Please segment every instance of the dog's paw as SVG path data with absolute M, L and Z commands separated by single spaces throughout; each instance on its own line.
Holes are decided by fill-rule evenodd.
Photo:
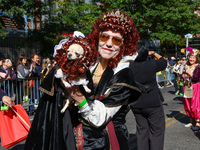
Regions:
M 66 109 L 63 108 L 61 111 L 61 113 L 64 113 Z
M 63 83 L 66 88 L 71 88 L 72 87 L 69 83 L 64 81 Z
M 69 100 L 67 100 L 65 105 L 64 106 L 61 110 L 61 113 L 64 113 L 68 107 L 69 105 Z
M 89 89 L 86 90 L 87 93 L 91 93 L 91 90 Z
M 83 85 L 84 88 L 87 93 L 91 93 L 91 89 L 90 89 L 85 85 Z
M 71 88 L 72 86 L 68 84 L 64 86 L 67 88 Z
M 61 113 L 64 113 L 68 107 L 69 106 L 62 108 Z

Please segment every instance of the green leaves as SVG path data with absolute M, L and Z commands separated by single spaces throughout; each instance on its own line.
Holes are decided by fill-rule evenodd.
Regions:
M 60 0 L 48 1 L 48 3 L 42 3 L 41 1 L 27 0 L 23 1 L 17 0 L 0 0 L 0 7 L 2 11 L 7 13 L 8 16 L 14 16 L 16 20 L 24 24 L 23 16 L 24 14 L 28 16 L 33 17 L 38 16 L 39 18 L 43 15 L 49 16 L 49 20 L 44 20 L 43 27 L 41 30 L 37 30 L 33 31 L 30 35 L 36 38 L 32 38 L 40 42 L 43 48 L 42 51 L 47 51 L 46 45 L 48 49 L 52 51 L 54 43 L 55 44 L 59 42 L 54 39 L 62 39 L 62 32 L 72 33 L 74 30 L 78 30 L 86 34 L 90 33 L 92 29 L 95 20 L 101 16 L 102 12 L 114 10 L 119 10 L 124 12 L 129 15 L 133 18 L 138 31 L 140 32 L 140 38 L 153 39 L 157 39 L 161 40 L 161 43 L 165 43 L 165 41 L 169 41 L 173 43 L 182 43 L 185 34 L 190 33 L 195 34 L 200 33 L 200 20 L 194 12 L 199 9 L 200 1 L 180 0 L 137 0 L 91 0 L 90 4 L 86 3 L 82 0 Z M 6 35 L 5 29 L 0 23 L 0 37 L 5 37 Z M 38 35 L 42 37 L 38 39 Z
M 180 1 L 175 0 L 161 1 L 140 0 L 135 2 L 136 8 L 134 11 L 133 15 L 132 15 L 135 20 L 135 23 L 143 38 L 159 39 L 162 41 L 167 40 L 171 40 L 175 43 L 182 39 L 186 33 L 191 33 L 195 34 L 200 33 L 200 27 L 199 29 L 200 21 L 200 20 L 194 12 L 197 8 L 199 5 L 199 1 L 191 2 L 193 1 L 183 0 L 178 0 Z M 149 30 L 151 31 L 149 35 Z

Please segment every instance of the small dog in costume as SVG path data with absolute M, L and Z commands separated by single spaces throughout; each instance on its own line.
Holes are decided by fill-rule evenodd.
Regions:
M 86 72 L 90 66 L 94 64 L 96 62 L 97 56 L 96 52 L 91 50 L 91 49 L 88 43 L 81 38 L 75 37 L 71 37 L 64 43 L 63 43 L 61 48 L 57 50 L 57 54 L 55 55 L 55 59 L 56 61 L 59 65 L 59 69 L 58 69 L 56 74 L 55 75 L 56 78 L 60 78 L 63 84 L 66 88 L 68 88 L 74 85 L 83 85 L 84 90 L 88 93 L 92 92 L 91 91 L 87 86 L 88 82 L 89 82 L 86 77 Z M 65 105 L 61 111 L 63 114 L 68 107 L 69 105 L 69 96 L 68 98 Z

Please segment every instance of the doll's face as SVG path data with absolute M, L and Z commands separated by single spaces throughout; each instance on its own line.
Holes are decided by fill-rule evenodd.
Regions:
M 70 60 L 76 60 L 82 58 L 84 54 L 84 49 L 80 46 L 82 45 L 76 44 L 72 44 L 72 46 L 71 44 L 67 50 L 67 58 Z
M 99 43 L 99 45 L 98 50 L 100 54 L 103 59 L 107 59 L 108 60 L 114 58 L 118 55 L 120 51 L 122 46 L 123 46 L 123 38 L 121 34 L 120 33 L 116 33 L 111 31 L 105 31 L 100 34 Z

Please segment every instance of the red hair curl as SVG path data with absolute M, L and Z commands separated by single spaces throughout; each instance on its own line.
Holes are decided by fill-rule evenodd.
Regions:
M 117 10 L 118 11 L 113 11 L 104 13 L 103 12 L 102 17 L 95 21 L 92 32 L 88 35 L 87 40 L 91 45 L 91 48 L 97 51 L 98 51 L 99 37 L 101 32 L 112 30 L 110 31 L 114 32 L 119 33 L 123 36 L 124 42 L 123 40 L 123 44 L 119 53 L 116 57 L 110 60 L 109 59 L 108 66 L 112 67 L 116 67 L 118 63 L 124 55 L 125 56 L 131 56 L 135 54 L 136 53 L 139 39 L 139 34 L 135 27 L 134 22 L 129 16 L 124 13 Z
M 62 48 L 57 50 L 57 54 L 55 55 L 55 59 L 61 69 L 62 69 L 63 73 L 68 75 L 67 80 L 75 80 L 78 76 L 82 76 L 87 70 L 90 66 L 94 65 L 97 59 L 97 51 L 91 49 L 90 45 L 83 39 L 82 38 L 74 37 L 70 37 L 68 41 L 67 42 L 63 44 Z M 84 54 L 82 58 L 78 60 L 69 60 L 67 57 L 67 50 L 71 44 L 79 44 L 84 50 Z

